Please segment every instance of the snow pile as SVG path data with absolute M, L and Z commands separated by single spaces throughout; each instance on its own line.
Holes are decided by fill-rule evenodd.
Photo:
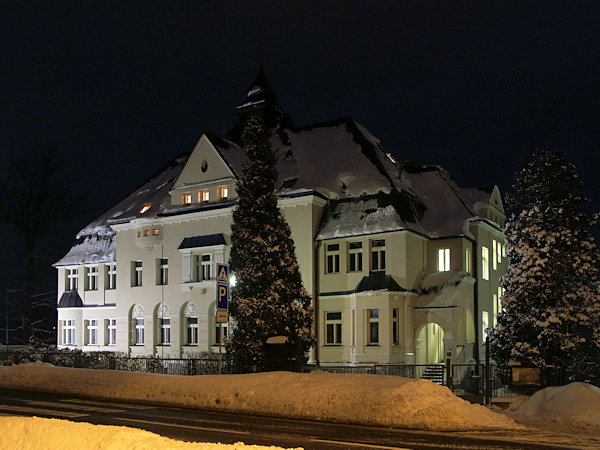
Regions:
M 268 447 L 238 443 L 230 445 L 207 443 L 192 443 L 174 440 L 143 430 L 119 426 L 94 425 L 86 423 L 80 423 L 57 419 L 14 417 L 0 417 L 0 448 L 6 449 L 39 450 L 62 448 L 66 446 L 71 449 L 150 449 L 158 448 L 208 450 L 216 449 L 229 450 L 238 450 L 281 449 L 280 447 Z
M 318 371 L 306 374 L 277 372 L 255 374 L 187 377 L 167 375 L 53 367 L 26 364 L 0 368 L 0 387 L 24 390 L 32 390 L 111 400 L 118 400 L 246 413 L 347 423 L 357 423 L 417 429 L 444 430 L 476 430 L 518 428 L 517 424 L 508 417 L 493 412 L 480 405 L 473 405 L 453 395 L 447 388 L 428 381 L 389 376 L 360 374 L 332 374 Z
M 536 393 L 516 411 L 517 415 L 529 417 L 535 416 L 549 418 L 558 422 L 579 424 L 600 427 L 600 388 L 584 383 L 576 382 L 565 386 L 553 387 L 549 387 L 539 391 Z

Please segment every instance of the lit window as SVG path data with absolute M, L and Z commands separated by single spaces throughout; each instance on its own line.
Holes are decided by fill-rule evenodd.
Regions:
M 465 272 L 470 274 L 471 272 L 471 250 L 472 249 L 468 248 L 466 249 L 465 250 Z
M 160 341 L 161 345 L 170 345 L 170 333 L 171 331 L 170 318 L 160 318 Z
M 358 272 L 362 271 L 362 242 L 351 242 L 349 245 L 349 272 Z
M 75 345 L 75 320 L 62 320 L 62 345 Z
M 153 235 L 157 236 L 158 234 L 159 236 L 159 229 L 153 229 Z
M 160 285 L 167 285 L 168 283 L 168 259 L 166 258 L 161 258 L 157 260 L 157 267 L 158 271 L 157 276 L 157 284 Z
M 72 269 L 66 269 L 67 277 L 68 290 L 71 291 L 76 291 L 78 287 L 78 270 L 79 269 L 76 268 Z
M 205 190 L 203 190 L 199 191 L 198 196 L 199 203 L 200 202 L 208 202 L 210 198 L 209 190 L 207 189 Z
M 227 199 L 228 197 L 228 186 L 220 186 L 219 188 L 218 186 L 218 191 L 219 199 Z
M 90 267 L 86 267 L 85 269 L 87 277 L 87 283 L 86 290 L 90 291 L 99 289 L 98 288 L 98 270 L 97 266 L 94 266 Z
M 187 192 L 189 193 L 183 193 L 181 196 L 181 201 L 182 205 L 190 205 L 192 201 L 192 198 L 191 193 Z
M 96 319 L 86 320 L 87 326 L 87 345 L 98 345 L 98 320 Z
M 143 214 L 150 209 L 151 205 L 152 204 L 146 204 L 146 206 L 145 204 L 141 210 L 140 209 L 140 214 Z
M 140 238 L 141 236 L 141 231 L 138 231 L 137 233 L 137 237 Z
M 497 268 L 497 262 L 496 255 L 499 245 L 496 240 L 493 240 L 492 251 L 492 264 L 493 270 L 496 270 Z
M 503 293 L 503 289 L 502 287 L 498 287 L 497 293 L 498 309 L 498 313 L 500 313 L 503 311 L 501 299 Z
M 492 309 L 493 307 L 492 318 L 493 326 L 495 327 L 497 323 L 497 316 L 499 311 L 498 308 L 498 298 L 497 294 L 493 294 L 492 297 Z
M 506 245 L 502 244 L 502 257 L 506 257 Z
M 105 320 L 106 324 L 106 336 L 107 345 L 116 345 L 116 319 L 107 319 Z
M 142 318 L 136 318 L 135 321 L 135 345 L 144 345 L 144 319 Z
M 144 236 L 148 236 L 150 235 L 150 231 L 148 230 L 144 230 Z
M 106 289 L 107 289 L 111 290 L 116 288 L 116 263 L 110 263 L 105 266 L 106 268 L 106 274 L 105 283 Z
M 385 255 L 385 240 L 373 240 L 371 244 L 372 250 L 372 264 L 371 271 L 380 271 L 385 270 L 386 266 Z
M 400 317 L 399 310 L 398 308 L 394 308 L 393 310 L 392 308 L 392 344 L 395 345 L 399 345 L 400 343 L 400 323 L 399 321 Z
M 438 249 L 438 271 L 442 272 L 445 271 L 449 271 L 450 269 L 450 251 L 449 247 L 444 249 Z
M 368 345 L 374 345 L 379 343 L 379 316 L 378 309 L 369 309 L 368 312 L 369 329 L 368 332 Z
M 142 286 L 142 261 L 133 261 L 132 264 L 132 281 L 131 285 L 134 287 L 138 286 Z
M 342 321 L 341 312 L 326 312 L 325 314 L 326 322 L 326 345 L 340 345 L 342 342 Z
M 489 280 L 489 249 L 483 245 L 482 250 L 482 276 L 484 280 Z
M 497 262 L 500 263 L 502 262 L 502 251 L 503 243 L 502 245 L 499 241 L 497 245 L 496 254 Z
M 338 273 L 339 271 L 340 254 L 339 253 L 339 244 L 327 244 L 326 249 L 326 273 L 330 274 L 333 273 Z
M 483 342 L 485 342 L 487 334 L 486 330 L 489 328 L 489 320 L 488 311 L 482 311 L 482 338 Z
M 187 345 L 198 345 L 198 317 L 187 317 Z

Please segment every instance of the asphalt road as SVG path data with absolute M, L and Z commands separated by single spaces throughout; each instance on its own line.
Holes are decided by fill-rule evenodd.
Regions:
M 158 405 L 136 404 L 86 399 L 50 394 L 4 390 L 0 389 L 0 414 L 59 418 L 96 424 L 128 426 L 143 429 L 178 440 L 194 442 L 210 442 L 233 443 L 241 441 L 247 444 L 274 445 L 285 447 L 301 447 L 307 449 L 396 449 L 400 448 L 421 449 L 450 448 L 470 449 L 483 448 L 549 448 L 547 444 L 543 446 L 508 442 L 496 439 L 468 438 L 451 433 L 436 433 L 400 430 L 390 428 L 339 424 L 209 411 L 193 409 L 166 407 Z

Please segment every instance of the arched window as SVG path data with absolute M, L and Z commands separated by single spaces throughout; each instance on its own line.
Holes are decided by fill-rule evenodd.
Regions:
M 184 313 L 185 318 L 186 334 L 186 345 L 190 345 L 194 346 L 198 345 L 198 311 L 196 307 L 193 303 L 188 303 L 185 308 Z
M 157 317 L 158 319 L 157 323 L 159 328 L 159 339 L 158 341 L 160 345 L 170 345 L 171 329 L 171 317 L 170 308 L 165 304 L 160 304 L 157 310 Z
M 136 305 L 132 311 L 131 323 L 132 331 L 132 345 L 144 345 L 144 308 L 140 305 Z

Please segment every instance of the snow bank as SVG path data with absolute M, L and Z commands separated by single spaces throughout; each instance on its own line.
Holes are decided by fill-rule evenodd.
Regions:
M 584 383 L 576 382 L 565 386 L 553 387 L 549 387 L 539 391 L 536 393 L 515 412 L 522 416 L 539 416 L 552 419 L 561 422 L 575 423 L 600 427 L 600 388 Z
M 155 449 L 159 448 L 209 450 L 215 449 L 230 450 L 238 450 L 281 449 L 280 447 L 268 447 L 238 443 L 232 445 L 208 443 L 192 443 L 174 440 L 143 430 L 119 426 L 94 425 L 86 423 L 80 423 L 57 419 L 49 419 L 34 417 L 0 417 L 0 448 L 6 449 L 39 450 L 64 448 L 66 446 L 70 449 Z
M 318 371 L 306 374 L 277 372 L 255 374 L 187 377 L 181 376 L 53 367 L 28 364 L 0 368 L 0 387 L 58 393 L 68 395 L 206 409 L 347 423 L 358 423 L 416 429 L 443 430 L 477 430 L 519 428 L 517 424 L 508 417 L 493 412 L 480 405 L 473 405 L 455 396 L 445 387 L 437 385 L 429 381 L 390 376 L 359 374 L 332 374 Z

